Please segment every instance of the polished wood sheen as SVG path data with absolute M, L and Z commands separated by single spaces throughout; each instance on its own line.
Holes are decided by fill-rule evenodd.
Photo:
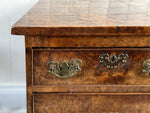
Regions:
M 64 93 L 57 94 L 53 93 L 51 94 L 35 94 L 34 97 L 34 112 L 32 113 L 149 113 L 150 111 L 150 107 L 149 109 L 150 103 L 150 95 L 143 95 L 143 96 L 136 94 L 138 95 L 132 94 L 133 95 L 117 94 L 96 94 L 98 93 L 93 94 L 89 93 L 87 94 L 81 93 L 83 94 Z
M 122 48 L 112 49 L 106 48 L 108 49 L 34 49 L 33 52 L 33 85 L 71 85 L 69 84 L 76 85 L 115 85 L 113 84 L 118 85 L 150 85 L 150 75 L 142 72 L 143 69 L 142 64 L 146 59 L 150 59 L 150 50 L 148 49 L 132 49 L 128 48 L 124 49 Z M 50 61 L 57 61 L 61 64 L 64 60 L 68 62 L 72 60 L 73 59 L 81 59 L 83 63 L 83 64 L 81 68 L 82 71 L 78 74 L 73 76 L 72 78 L 65 80 L 60 79 L 55 76 L 48 73 L 47 62 Z M 119 65 L 116 69 L 110 70 L 112 69 L 107 69 L 105 66 L 99 65 L 99 61 L 98 59 L 99 55 L 103 54 L 106 53 L 110 54 L 110 56 L 114 55 L 118 56 L 121 53 L 127 53 L 129 57 L 129 58 L 125 64 L 123 64 Z
M 40 0 L 26 15 L 13 26 L 12 31 L 13 34 L 26 35 L 46 35 L 55 36 L 62 35 L 60 36 L 77 35 L 75 36 L 82 35 L 150 35 L 150 0 L 105 0 L 105 2 L 102 0 L 67 0 Z
M 39 0 L 39 2 L 24 15 L 12 28 L 12 34 L 19 35 L 25 35 L 26 57 L 26 70 L 27 92 L 27 113 L 150 113 L 150 73 L 143 73 L 143 62 L 146 60 L 150 60 L 150 0 Z M 83 62 L 80 73 L 76 74 L 71 78 L 64 80 L 58 78 L 54 75 L 49 74 L 48 71 L 47 62 L 52 61 L 59 61 L 60 65 L 64 60 L 68 62 L 73 59 L 81 59 Z M 111 70 L 106 68 L 105 66 L 99 65 L 99 55 L 103 54 L 107 53 L 111 56 L 115 55 L 117 56 L 121 53 L 126 53 L 129 57 L 126 63 L 120 65 L 115 69 Z

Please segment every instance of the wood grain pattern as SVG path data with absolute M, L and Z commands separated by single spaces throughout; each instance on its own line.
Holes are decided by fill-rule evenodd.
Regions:
M 150 0 L 104 0 L 79 0 L 39 0 L 39 2 L 23 17 L 12 27 L 12 34 L 21 35 L 25 35 L 26 51 L 26 63 L 27 95 L 27 113 L 116 113 L 150 113 L 150 75 L 142 72 L 142 64 L 144 60 L 150 59 L 150 8 Z M 62 80 L 48 73 L 47 62 L 51 60 L 60 62 L 61 63 L 65 60 L 68 62 L 73 59 L 81 59 L 83 62 L 82 71 L 78 74 L 67 80 Z M 110 70 L 105 67 L 98 64 L 98 56 L 103 53 L 109 53 L 110 56 L 115 55 L 117 56 L 121 53 L 126 53 L 130 56 L 126 64 L 121 65 L 116 69 Z
M 136 49 L 126 48 L 120 48 L 112 49 L 106 48 L 108 49 L 34 49 L 33 52 L 33 84 L 36 85 L 88 85 L 117 85 L 150 85 L 150 76 L 147 74 L 142 72 L 143 69 L 142 64 L 144 60 L 150 59 L 150 50 L 145 48 L 144 49 L 140 48 Z M 69 79 L 65 80 L 60 79 L 55 76 L 56 75 L 51 75 L 48 73 L 47 62 L 50 61 L 59 61 L 61 65 L 64 60 L 68 62 L 72 59 L 81 59 L 83 62 L 82 68 L 81 66 L 82 71 L 78 74 Z M 104 54 L 105 53 L 109 53 L 111 57 L 113 55 L 117 56 L 121 53 L 126 53 L 129 55 L 129 59 L 128 59 L 126 64 L 121 64 L 118 68 L 111 70 L 106 68 L 106 67 L 99 65 L 99 61 L 98 58 L 100 54 Z
M 96 94 L 98 93 L 92 94 L 80 94 L 68 93 L 56 94 L 50 93 L 48 94 L 35 94 L 34 97 L 34 113 L 149 113 L 150 111 L 150 107 L 149 109 L 150 103 L 150 95 L 148 94 L 144 95 L 133 94 L 129 95 L 123 94 Z
M 26 36 L 25 39 L 26 53 L 26 84 L 27 92 L 26 90 L 27 94 L 26 92 L 27 96 L 27 113 L 34 113 L 32 112 L 33 110 L 33 103 L 32 88 L 32 81 L 33 83 L 32 76 L 32 53 L 31 38 L 28 36 Z
M 150 8 L 149 6 L 150 0 L 142 0 L 144 1 L 136 0 L 132 1 L 126 0 L 121 1 L 115 0 L 105 0 L 105 2 L 102 1 L 104 0 L 78 0 L 74 1 L 70 0 L 40 0 L 29 12 L 12 27 L 12 34 L 21 35 L 39 35 L 62 36 L 83 35 L 137 35 L 150 35 Z
M 35 85 L 32 88 L 32 92 L 41 93 L 45 93 L 54 92 L 61 93 L 65 92 L 72 93 L 70 92 L 75 93 L 103 93 L 128 93 L 126 94 L 133 93 L 149 93 L 150 91 L 150 85 L 37 85 L 39 86 Z
M 32 47 L 150 47 L 150 36 L 82 36 L 74 37 L 76 36 L 66 37 L 59 37 L 41 36 L 32 36 Z

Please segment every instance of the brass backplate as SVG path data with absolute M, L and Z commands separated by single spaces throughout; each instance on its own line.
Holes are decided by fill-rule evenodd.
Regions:
M 98 57 L 99 61 L 99 64 L 102 65 L 106 66 L 108 69 L 113 69 L 117 68 L 120 64 L 122 64 L 126 63 L 128 58 L 129 58 L 128 54 L 120 53 L 118 57 L 115 55 L 114 55 L 111 57 L 110 58 L 108 53 L 104 54 L 99 55 L 99 59 Z
M 82 61 L 83 60 L 77 59 L 73 60 L 72 60 L 68 63 L 65 61 L 64 60 L 60 66 L 59 67 L 59 62 L 57 61 L 49 61 L 47 64 L 48 70 L 49 68 L 49 73 L 51 74 L 55 74 L 58 78 L 65 79 L 69 79 L 70 78 L 81 71 Z

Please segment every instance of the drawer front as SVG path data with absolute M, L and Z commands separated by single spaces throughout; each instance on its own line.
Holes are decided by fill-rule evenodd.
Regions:
M 150 113 L 150 95 L 129 95 L 123 94 L 125 95 L 107 94 L 89 94 L 79 94 L 75 93 L 77 94 L 59 93 L 55 94 L 48 93 L 50 94 L 35 94 L 34 97 L 33 102 L 34 102 L 33 106 L 34 110 L 34 113 Z
M 33 85 L 150 85 L 150 82 L 149 69 L 146 70 L 143 66 L 143 62 L 150 59 L 150 50 L 146 48 L 132 48 L 134 49 L 128 48 L 123 49 L 119 48 L 112 49 L 106 48 L 108 49 L 33 49 Z M 55 75 L 58 75 L 63 76 L 64 71 L 66 71 L 65 68 L 64 64 L 68 65 L 69 63 L 72 59 L 78 59 L 82 60 L 82 62 L 81 71 L 77 73 L 72 73 L 70 70 L 66 72 L 68 72 L 72 74 L 70 78 L 68 79 L 62 79 Z M 56 62 L 60 62 L 59 63 L 58 67 L 62 69 L 62 70 L 61 74 L 51 73 L 52 74 L 49 73 L 50 69 L 47 67 L 47 63 L 50 61 Z M 123 59 L 119 60 L 121 58 L 117 56 L 122 56 L 122 54 L 127 55 L 128 55 L 128 57 L 124 63 Z M 110 66 L 114 66 L 113 62 L 115 61 L 119 64 L 115 64 L 116 67 L 111 68 L 110 70 Z M 99 56 L 102 56 L 108 60 L 106 60 L 102 61 L 101 57 Z M 110 57 L 106 56 L 109 55 Z
M 112 36 L 113 35 L 109 36 L 79 36 L 63 37 L 59 37 L 41 36 L 35 36 L 31 38 L 32 42 L 32 46 L 35 47 L 150 47 L 150 36 L 136 36 L 138 35 L 132 36 L 125 36 L 121 35 L 115 36 L 117 35 Z

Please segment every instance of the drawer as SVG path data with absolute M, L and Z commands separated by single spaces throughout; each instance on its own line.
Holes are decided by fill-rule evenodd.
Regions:
M 78 93 L 49 93 L 45 94 L 34 94 L 33 104 L 34 112 L 32 113 L 150 113 L 150 95 L 148 94 L 141 95 L 135 94 L 130 95 L 122 94 L 105 94 L 83 93 L 82 94 Z
M 131 36 L 124 36 L 120 35 L 116 36 L 117 35 L 112 36 L 113 35 L 109 36 L 73 36 L 69 37 L 69 36 L 62 37 L 56 36 L 57 37 L 45 36 L 33 36 L 31 39 L 33 48 L 34 47 L 150 47 L 150 36 L 139 36 L 135 35 Z
M 149 66 L 149 62 L 144 63 L 145 67 L 143 66 L 143 62 L 149 60 L 150 58 L 150 49 L 146 48 L 114 48 L 116 49 L 108 48 L 86 49 L 50 49 L 46 48 L 48 49 L 33 49 L 33 85 L 150 85 Z M 69 62 L 71 61 L 78 60 L 78 59 L 82 60 L 82 62 L 81 71 L 72 75 L 73 76 L 67 79 L 63 79 L 58 77 L 58 74 L 51 74 L 49 73 L 50 69 L 47 67 L 47 63 L 52 61 L 55 62 L 59 62 L 59 65 L 57 64 L 58 67 L 62 69 L 63 72 L 65 70 L 62 65 L 65 60 L 65 63 L 68 67 L 67 72 L 73 73 L 69 70 Z M 125 55 L 128 58 L 124 59 Z M 59 75 L 62 76 L 62 74 Z

